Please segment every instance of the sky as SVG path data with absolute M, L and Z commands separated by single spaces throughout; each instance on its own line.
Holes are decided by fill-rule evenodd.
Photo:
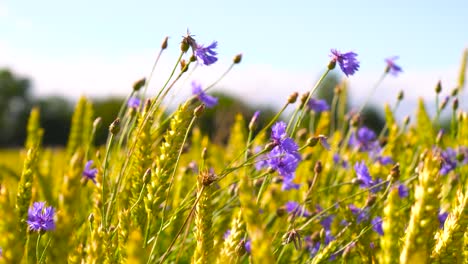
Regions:
M 394 103 L 398 90 L 405 90 L 407 105 L 414 104 L 418 97 L 433 98 L 435 84 L 440 79 L 446 94 L 456 85 L 463 50 L 468 47 L 468 1 L 310 1 L 153 1 L 88 1 L 52 1 L 0 0 L 0 68 L 6 67 L 33 80 L 35 96 L 62 95 L 75 98 L 81 95 L 103 97 L 129 94 L 133 81 L 148 75 L 164 37 L 169 36 L 169 47 L 163 56 L 150 85 L 151 92 L 156 93 L 178 57 L 180 40 L 188 28 L 200 44 L 218 41 L 219 60 L 215 65 L 197 67 L 196 71 L 182 81 L 177 89 L 180 97 L 189 93 L 191 80 L 196 79 L 206 86 L 218 78 L 230 64 L 234 55 L 242 52 L 243 60 L 219 84 L 217 89 L 239 96 L 254 104 L 280 106 L 293 91 L 304 92 L 309 90 L 327 66 L 331 48 L 356 52 L 361 65 L 359 71 L 348 79 L 354 100 L 363 101 L 384 70 L 386 57 L 399 56 L 397 62 L 403 69 L 403 75 L 386 78 L 372 98 L 373 104 Z

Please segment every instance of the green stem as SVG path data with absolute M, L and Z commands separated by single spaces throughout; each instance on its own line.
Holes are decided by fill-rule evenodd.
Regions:
M 108 175 L 108 164 L 110 152 L 112 145 L 114 141 L 114 135 L 115 134 L 111 133 L 110 134 L 108 142 L 106 149 L 106 152 L 104 160 L 103 174 L 102 181 L 102 194 L 101 192 L 103 203 L 102 201 L 102 206 L 101 210 L 102 210 L 103 219 L 105 230 L 107 230 L 107 216 L 105 213 L 105 207 L 106 187 L 107 186 L 110 188 L 107 177 Z
M 300 115 L 293 129 L 289 135 L 294 135 L 294 134 L 301 123 L 303 119 L 305 114 L 307 111 L 305 110 L 311 97 L 321 84 L 330 71 L 330 69 L 327 69 L 322 75 L 315 85 L 310 91 L 307 98 L 301 107 L 302 108 L 301 111 Z
M 39 231 L 38 237 L 36 243 L 36 262 L 39 263 L 40 263 L 39 250 L 40 241 L 41 237 L 42 236 L 40 232 Z
M 368 95 L 366 99 L 362 105 L 358 113 L 360 114 L 368 103 L 375 92 L 380 85 L 383 81 L 385 78 L 387 74 L 387 71 L 384 71 L 384 72 L 379 79 L 374 85 L 371 91 Z

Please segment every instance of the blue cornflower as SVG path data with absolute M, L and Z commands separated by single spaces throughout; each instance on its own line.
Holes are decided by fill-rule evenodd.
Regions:
M 351 203 L 348 207 L 352 213 L 352 214 L 356 216 L 356 219 L 358 224 L 369 219 L 369 213 L 367 208 L 361 209 L 352 204 Z
M 446 220 L 448 216 L 448 212 L 442 212 L 439 210 L 438 216 L 439 224 L 439 228 L 443 228 Z
M 403 198 L 408 197 L 409 193 L 408 187 L 406 185 L 402 184 L 398 185 L 398 193 L 400 198 Z
M 441 152 L 442 164 L 440 171 L 440 174 L 445 175 L 447 175 L 450 171 L 454 170 L 457 166 L 457 153 L 451 148 L 447 148 L 445 151 Z
M 55 212 L 53 206 L 45 207 L 45 202 L 34 202 L 32 207 L 29 208 L 28 212 L 28 216 L 27 223 L 31 231 L 43 232 L 56 229 L 55 228 L 54 216 Z
M 271 139 L 277 146 L 279 146 L 282 151 L 293 154 L 299 158 L 300 158 L 299 154 L 298 153 L 298 146 L 294 141 L 292 138 L 288 137 L 287 133 L 286 132 L 286 128 L 287 126 L 285 122 L 281 121 L 276 123 L 272 126 Z
M 138 109 L 140 105 L 141 101 L 139 98 L 135 97 L 130 97 L 128 101 L 127 100 L 127 105 L 129 108 Z
M 213 50 L 218 47 L 217 46 L 217 42 L 215 41 L 205 48 L 203 45 L 198 45 L 197 43 L 197 47 L 194 52 L 194 53 L 200 63 L 202 63 L 205 65 L 210 65 L 216 62 L 219 59 L 216 57 L 217 53 Z
M 311 213 L 298 203 L 294 201 L 289 201 L 285 204 L 285 208 L 287 212 L 291 214 L 295 217 L 300 217 L 298 216 L 306 217 L 310 217 L 311 215 Z
M 286 191 L 294 189 L 298 189 L 300 188 L 300 184 L 293 183 L 294 175 L 289 176 L 291 177 L 283 177 L 282 187 L 282 191 Z
M 231 229 L 230 229 L 226 230 L 226 231 L 223 236 L 223 240 L 224 238 L 225 240 L 229 237 L 231 233 Z
M 247 239 L 247 240 L 244 245 L 245 249 L 248 254 L 251 254 L 251 239 Z
M 310 256 L 313 257 L 317 254 L 320 249 L 321 245 L 320 241 L 312 241 L 312 240 L 311 236 L 308 236 L 304 237 L 305 247 L 306 250 L 309 251 Z
M 385 165 L 394 164 L 394 163 L 393 159 L 389 156 L 378 156 L 376 159 L 380 164 Z
M 334 62 L 338 62 L 339 65 L 341 69 L 346 76 L 353 75 L 359 68 L 359 62 L 356 58 L 357 54 L 353 52 L 348 52 L 343 54 L 337 50 L 335 49 L 331 49 L 332 57 L 332 61 Z
M 370 174 L 367 167 L 364 162 L 357 162 L 354 167 L 355 171 L 357 175 L 357 179 L 360 185 L 360 188 L 368 188 L 374 185 L 374 183 Z
M 356 147 L 359 151 L 363 152 L 374 151 L 380 151 L 380 147 L 378 142 L 376 136 L 375 132 L 368 128 L 364 126 L 357 130 L 357 132 L 354 132 L 351 137 L 350 140 L 349 144 L 352 146 Z
M 333 156 L 333 160 L 335 164 L 342 164 L 340 165 L 344 168 L 349 168 L 349 162 L 346 160 L 340 157 L 339 153 L 335 153 Z
M 81 176 L 87 180 L 91 180 L 95 185 L 96 183 L 96 175 L 98 171 L 96 168 L 92 169 L 91 168 L 92 164 L 93 166 L 93 160 L 89 160 L 85 165 L 85 167 Z
M 202 103 L 206 105 L 206 107 L 211 108 L 218 104 L 218 99 L 215 97 L 209 95 L 204 92 L 200 84 L 195 81 L 193 81 L 192 84 L 192 94 L 196 96 Z
M 395 57 L 392 57 L 385 59 L 386 64 L 387 62 L 386 70 L 384 70 L 388 73 L 391 73 L 392 75 L 397 76 L 399 72 L 400 73 L 403 72 L 400 66 L 399 66 L 395 64 L 395 60 L 398 59 L 398 56 L 393 56 Z
M 312 110 L 317 113 L 321 113 L 322 112 L 327 111 L 331 108 L 330 107 L 326 101 L 327 100 L 320 99 L 322 100 L 311 98 L 310 99 L 308 103 L 308 107 Z
M 384 234 L 383 228 L 382 225 L 382 218 L 378 216 L 371 220 L 372 228 L 372 229 L 380 235 L 383 236 Z

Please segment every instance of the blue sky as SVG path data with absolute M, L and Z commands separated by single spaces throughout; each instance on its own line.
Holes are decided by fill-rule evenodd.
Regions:
M 147 74 L 164 35 L 170 36 L 170 46 L 161 64 L 161 68 L 168 68 L 177 56 L 180 38 L 188 27 L 199 42 L 206 43 L 216 39 L 219 43 L 220 62 L 209 68 L 203 68 L 194 77 L 208 83 L 226 68 L 234 55 L 240 52 L 244 54 L 244 61 L 220 85 L 232 93 L 252 98 L 255 103 L 281 102 L 291 91 L 307 91 L 327 64 L 330 48 L 356 52 L 361 63 L 360 72 L 348 79 L 357 99 L 362 98 L 379 76 L 384 67 L 383 58 L 397 55 L 405 73 L 398 78 L 385 81 L 376 99 L 388 98 L 404 88 L 413 99 L 419 95 L 431 96 L 436 80 L 441 79 L 450 87 L 454 85 L 463 49 L 468 46 L 468 1 L 242 1 L 50 1 L 0 0 L 0 67 L 6 66 L 34 79 L 36 93 L 40 95 L 52 94 L 104 96 L 124 93 L 133 81 Z

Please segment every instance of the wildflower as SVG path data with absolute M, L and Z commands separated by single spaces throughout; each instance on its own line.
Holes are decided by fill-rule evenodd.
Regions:
M 454 170 L 457 166 L 457 155 L 455 151 L 451 148 L 447 148 L 445 151 L 441 152 L 442 164 L 440 171 L 441 174 L 443 175 L 447 175 L 450 171 Z
M 383 228 L 382 225 L 382 218 L 378 216 L 371 220 L 372 228 L 372 229 L 380 235 L 383 236 L 384 234 Z
M 197 96 L 198 99 L 209 108 L 211 108 L 218 104 L 218 99 L 205 93 L 201 87 L 202 86 L 198 83 L 194 81 L 192 83 L 192 94 L 196 96 Z
M 409 194 L 408 187 L 406 185 L 402 184 L 401 183 L 398 187 L 398 193 L 400 198 L 404 198 L 408 196 Z
M 321 216 L 320 224 L 321 224 L 323 228 L 327 231 L 331 230 L 331 225 L 335 216 L 331 214 L 329 215 L 325 215 Z M 316 208 L 316 212 L 319 213 L 323 211 L 323 209 L 321 206 L 317 205 Z
M 394 164 L 394 163 L 393 159 L 389 156 L 381 156 L 377 157 L 376 161 L 378 161 L 381 165 L 385 165 Z
M 96 175 L 98 171 L 96 168 L 92 169 L 91 168 L 92 164 L 93 166 L 93 160 L 89 160 L 85 165 L 85 167 L 82 174 L 82 177 L 87 180 L 91 180 L 95 185 L 96 183 Z
M 360 128 L 359 128 L 357 132 L 353 133 L 353 134 L 350 139 L 350 145 L 356 147 L 359 151 L 363 152 L 367 152 L 371 151 L 378 152 L 380 151 L 380 146 L 377 140 L 375 132 L 364 126 Z
M 300 217 L 298 216 L 306 217 L 310 217 L 311 215 L 311 213 L 298 203 L 294 201 L 289 201 L 285 204 L 285 208 L 288 213 L 293 215 L 295 217 Z
M 298 189 L 300 188 L 300 184 L 297 184 L 293 182 L 294 175 L 290 176 L 292 177 L 283 177 L 282 190 L 282 191 L 286 191 L 294 189 Z
M 276 123 L 275 123 L 272 128 L 271 139 L 273 143 L 280 147 L 281 150 L 287 153 L 290 153 L 296 155 L 300 155 L 296 152 L 298 152 L 298 146 L 294 141 L 294 140 L 289 137 L 288 136 L 286 132 L 286 123 L 281 121 Z
M 442 212 L 439 210 L 438 216 L 439 224 L 439 228 L 443 228 L 446 220 L 448 216 L 448 212 Z
M 346 169 L 349 168 L 349 163 L 348 161 L 344 159 L 339 156 L 339 153 L 335 153 L 333 156 L 333 162 L 336 164 L 341 164 L 342 167 Z
M 321 113 L 322 112 L 327 111 L 331 108 L 330 107 L 326 101 L 327 100 L 320 99 L 322 100 L 311 98 L 310 99 L 308 103 L 308 107 L 312 110 L 317 113 Z
M 399 66 L 395 64 L 395 60 L 399 58 L 397 56 L 393 56 L 395 57 L 392 57 L 385 59 L 385 61 L 387 64 L 385 72 L 387 73 L 391 73 L 392 75 L 397 76 L 399 72 L 400 73 L 403 72 L 400 66 Z
M 139 98 L 135 97 L 131 97 L 127 102 L 127 105 L 129 108 L 138 109 L 140 105 L 141 101 Z
M 327 230 L 325 233 L 325 237 L 324 242 L 325 246 L 329 244 L 329 243 L 335 239 L 336 238 L 332 235 L 330 230 Z
M 360 188 L 367 188 L 372 186 L 373 185 L 374 185 L 371 177 L 367 167 L 364 162 L 357 162 L 354 167 L 355 171 L 357 175 L 357 179 L 360 185 Z
M 328 138 L 327 137 L 323 135 L 320 135 L 316 138 L 318 138 L 319 142 L 322 146 L 324 148 L 327 150 L 330 150 L 331 148 L 331 147 L 327 141 Z
M 307 251 L 309 251 L 310 256 L 313 257 L 317 254 L 320 249 L 321 245 L 320 241 L 313 241 L 311 237 L 312 236 L 307 236 L 303 238 L 306 245 L 305 247 Z
M 212 64 L 216 62 L 218 59 L 216 56 L 217 54 L 218 53 L 213 50 L 218 47 L 217 46 L 217 41 L 213 41 L 209 46 L 205 47 L 202 45 L 197 44 L 196 48 L 194 51 L 194 53 L 200 63 L 202 63 L 207 66 Z
M 244 245 L 245 249 L 248 254 L 251 254 L 251 239 L 247 239 L 247 240 Z
M 54 209 L 52 206 L 48 207 L 45 207 L 45 202 L 34 202 L 33 206 L 29 208 L 28 212 L 28 216 L 27 223 L 31 231 L 43 232 L 55 229 L 54 214 Z
M 268 155 L 268 165 L 282 176 L 286 178 L 293 178 L 295 172 L 297 168 L 300 158 L 300 156 L 282 151 L 280 147 L 276 146 Z
M 231 233 L 231 229 L 229 229 L 224 233 L 223 238 L 224 239 L 226 240 L 230 235 Z
M 338 62 L 339 65 L 341 69 L 346 76 L 353 75 L 359 68 L 359 62 L 356 58 L 357 54 L 353 52 L 348 52 L 343 54 L 338 51 L 339 50 L 333 49 L 331 50 L 332 56 L 332 62 Z
M 361 209 L 352 204 L 351 204 L 347 207 L 350 209 L 351 213 L 357 217 L 357 222 L 358 224 L 364 221 L 367 221 L 369 217 L 369 214 L 368 209 L 364 208 L 365 209 Z

